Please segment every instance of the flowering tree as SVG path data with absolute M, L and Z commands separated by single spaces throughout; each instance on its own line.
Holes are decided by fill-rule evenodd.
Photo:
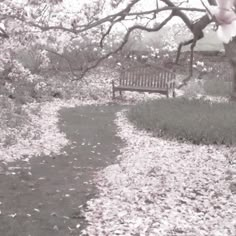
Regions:
M 214 0 L 214 6 L 210 6 L 208 7 L 206 6 L 208 13 L 213 20 L 218 24 L 218 28 L 217 32 L 219 37 L 224 43 L 226 54 L 232 66 L 233 72 L 233 92 L 232 97 L 235 101 L 236 97 L 236 37 L 235 39 L 236 33 L 236 12 L 235 14 L 236 1 L 234 0 L 218 0 L 216 3 Z
M 176 64 L 180 55 L 182 46 L 191 45 L 191 52 L 189 72 L 189 77 L 185 82 L 192 76 L 193 50 L 198 40 L 204 36 L 203 31 L 213 20 L 222 30 L 227 24 L 234 22 L 233 11 L 233 5 L 227 2 L 231 0 L 217 2 L 214 0 L 206 0 L 197 5 L 195 1 L 190 2 L 182 0 L 150 0 L 148 3 L 143 0 L 114 0 L 92 1 L 88 4 L 78 1 L 74 1 L 74 5 L 68 5 L 71 1 L 53 0 L 42 0 L 38 1 L 30 0 L 24 0 L 20 1 L 12 0 L 0 0 L 0 36 L 2 45 L 1 49 L 1 54 L 0 69 L 9 64 L 9 60 L 14 58 L 14 53 L 21 48 L 25 48 L 31 45 L 41 45 L 37 50 L 39 55 L 42 55 L 42 61 L 46 61 L 47 51 L 52 51 L 61 54 L 65 48 L 68 50 L 77 50 L 73 42 L 76 40 L 80 42 L 91 42 L 92 49 L 97 52 L 98 56 L 94 61 L 82 68 L 81 77 L 90 69 L 95 67 L 103 60 L 122 50 L 128 41 L 131 34 L 138 31 L 156 32 L 160 30 L 168 24 L 172 24 L 173 20 L 180 19 L 183 25 L 190 32 L 189 39 L 179 45 L 177 51 Z M 226 53 L 232 65 L 233 70 L 236 70 L 236 56 L 235 44 L 234 33 L 227 37 L 228 41 L 225 44 Z M 230 9 L 230 17 L 219 10 L 227 1 L 226 9 Z M 236 81 L 236 71 L 234 72 L 234 81 Z M 114 35 L 120 35 L 116 38 L 114 44 Z M 236 84 L 233 91 L 236 95 Z M 222 31 L 221 36 L 226 31 Z

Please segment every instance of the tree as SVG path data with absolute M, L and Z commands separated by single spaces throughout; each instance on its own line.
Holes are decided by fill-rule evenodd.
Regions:
M 3 44 L 11 40 L 15 42 L 15 45 L 24 44 L 25 39 L 22 34 L 25 30 L 30 37 L 33 44 L 37 43 L 45 47 L 49 47 L 48 50 L 54 50 L 57 52 L 63 52 L 64 48 L 70 48 L 74 51 L 73 40 L 79 40 L 90 39 L 93 43 L 93 47 L 98 51 L 100 56 L 81 71 L 81 77 L 90 69 L 94 68 L 102 61 L 108 58 L 122 50 L 128 41 L 130 35 L 134 32 L 140 31 L 155 32 L 160 30 L 175 19 L 179 18 L 192 35 L 189 39 L 179 45 L 175 62 L 177 63 L 180 55 L 182 46 L 190 45 L 191 50 L 189 71 L 189 75 L 184 82 L 185 85 L 192 76 L 192 69 L 194 48 L 198 40 L 204 36 L 203 30 L 213 21 L 220 27 L 222 22 L 217 21 L 217 16 L 213 14 L 203 7 L 208 3 L 208 6 L 216 5 L 216 0 L 208 0 L 202 1 L 203 5 L 199 4 L 191 5 L 189 1 L 181 0 L 151 0 L 148 8 L 144 7 L 142 0 L 113 0 L 93 1 L 89 4 L 82 4 L 81 1 L 76 2 L 82 6 L 76 10 L 66 8 L 62 1 L 54 0 L 29 1 L 23 0 L 20 5 L 16 0 L 2 0 L 0 3 L 0 37 Z M 236 52 L 235 48 L 236 44 L 235 38 L 225 45 L 226 54 L 230 61 L 234 74 L 233 98 L 236 95 Z M 13 22 L 13 25 L 21 26 L 18 33 L 14 27 L 10 31 L 7 25 L 8 22 Z M 116 45 L 112 44 L 111 37 L 113 40 L 118 31 L 121 32 L 116 40 Z M 6 27 L 1 27 L 3 23 Z
M 235 39 L 236 33 L 236 12 L 235 14 L 236 1 L 234 0 L 218 0 L 217 2 L 215 1 L 211 2 L 213 6 L 205 6 L 210 16 L 218 25 L 218 29 L 217 31 L 219 38 L 221 38 L 224 43 L 225 51 L 228 58 L 232 67 L 233 73 L 233 88 L 232 99 L 236 101 L 236 37 Z

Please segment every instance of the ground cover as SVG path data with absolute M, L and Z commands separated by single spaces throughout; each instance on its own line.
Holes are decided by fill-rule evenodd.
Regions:
M 216 103 L 202 99 L 190 99 L 182 98 L 180 99 L 171 100 L 165 99 L 161 99 L 139 104 L 132 107 L 131 108 L 128 114 L 129 119 L 137 125 L 137 127 L 142 128 L 151 132 L 156 136 L 163 137 L 185 141 L 189 141 L 195 144 L 215 144 L 236 145 L 236 128 L 235 124 L 236 116 L 236 107 L 235 103 Z
M 0 160 L 6 162 L 24 158 L 24 160 L 33 156 L 59 154 L 64 146 L 68 145 L 69 141 L 64 134 L 59 129 L 57 124 L 59 120 L 58 111 L 64 107 L 69 107 L 82 106 L 92 104 L 106 104 L 113 103 L 111 98 L 112 94 L 111 89 L 111 81 L 119 75 L 112 70 L 106 67 L 99 67 L 80 81 L 72 81 L 64 78 L 65 74 L 56 75 L 38 82 L 37 91 L 37 95 L 29 101 L 28 95 L 26 99 L 24 94 L 19 92 L 21 100 L 27 100 L 28 102 L 24 104 L 19 102 L 19 98 L 13 99 L 6 96 L 0 97 L 0 113 L 1 117 L 0 128 L 1 132 L 0 137 Z M 120 101 L 119 99 L 113 102 L 132 103 L 148 99 L 152 99 L 160 97 L 159 95 L 151 95 L 136 93 L 131 93 L 127 92 L 124 96 L 124 100 Z
M 229 97 L 232 90 L 232 82 L 223 80 L 221 79 L 211 79 L 207 80 L 207 78 L 203 85 L 205 93 L 209 95 L 214 96 Z
M 124 111 L 117 114 L 116 123 L 118 127 L 118 135 L 126 142 L 126 146 L 122 149 L 119 157 L 120 163 L 110 166 L 99 172 L 95 179 L 100 191 L 99 197 L 88 202 L 88 209 L 85 215 L 90 224 L 86 232 L 90 235 L 117 235 L 128 236 L 132 235 L 165 236 L 195 236 L 199 235 L 206 236 L 235 236 L 236 225 L 235 218 L 236 210 L 235 185 L 231 182 L 235 176 L 236 171 L 229 159 L 233 154 L 229 149 L 211 145 L 195 145 L 164 140 L 153 136 L 145 131 L 141 131 L 129 122 Z
M 94 181 L 99 187 L 100 191 L 98 198 L 90 201 L 85 216 L 89 223 L 87 231 L 89 235 L 158 235 L 162 236 L 179 235 L 193 236 L 200 235 L 206 235 L 233 236 L 235 223 L 232 216 L 235 215 L 235 203 L 234 198 L 235 186 L 234 150 L 226 148 L 222 149 L 216 146 L 198 146 L 157 139 L 144 132 L 138 130 L 128 122 L 124 113 L 119 113 L 116 120 L 118 128 L 118 134 L 127 144 L 118 158 L 121 162 L 105 169 L 97 174 Z M 64 107 L 82 106 L 88 104 L 98 104 L 111 103 L 111 81 L 114 77 L 111 70 L 107 69 L 90 75 L 88 80 L 67 83 L 63 78 L 50 78 L 48 84 L 37 87 L 42 96 L 38 96 L 36 101 L 30 104 L 21 105 L 20 111 L 17 106 L 11 106 L 15 114 L 20 113 L 22 121 L 16 125 L 12 119 L 13 128 L 7 135 L 13 134 L 9 139 L 11 145 L 2 145 L 0 149 L 4 161 L 11 161 L 36 155 L 58 155 L 67 156 L 62 149 L 71 142 L 58 127 L 59 117 L 58 111 Z M 123 95 L 125 102 L 130 104 L 148 99 L 160 98 L 161 96 L 128 92 Z M 0 127 L 6 130 L 6 123 L 2 122 Z M 9 109 L 10 98 L 7 102 L 6 108 Z M 80 225 L 80 215 L 77 219 Z M 53 232 L 57 233 L 57 226 Z M 0 137 L 5 141 L 4 135 Z
M 48 123 L 48 132 L 56 132 L 50 126 L 57 126 L 62 133 L 66 135 L 67 140 L 70 140 L 70 145 L 68 145 L 58 152 L 45 155 L 34 156 L 33 158 L 13 161 L 3 166 L 0 164 L 0 229 L 1 235 L 8 236 L 23 236 L 27 235 L 42 236 L 63 236 L 67 235 L 76 236 L 81 235 L 81 231 L 86 227 L 86 222 L 84 217 L 81 212 L 86 206 L 87 200 L 95 197 L 97 193 L 96 186 L 92 180 L 95 172 L 102 169 L 107 166 L 116 162 L 116 157 L 119 153 L 120 145 L 122 145 L 121 140 L 115 136 L 116 132 L 116 127 L 113 122 L 116 112 L 120 110 L 122 106 L 114 104 L 115 105 L 92 105 L 61 109 L 59 113 L 60 118 L 56 125 L 50 121 L 54 114 L 49 115 Z M 49 150 L 51 145 L 57 144 L 50 137 L 58 139 L 58 135 L 51 135 L 43 141 L 47 143 Z M 53 110 L 48 106 L 48 110 Z M 36 148 L 32 145 L 31 149 Z

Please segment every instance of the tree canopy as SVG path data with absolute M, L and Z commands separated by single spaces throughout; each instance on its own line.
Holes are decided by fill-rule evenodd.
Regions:
M 13 60 L 16 50 L 23 49 L 29 47 L 36 47 L 36 51 L 41 57 L 43 61 L 47 62 L 46 58 L 48 51 L 60 54 L 65 50 L 76 50 L 74 42 L 86 42 L 97 51 L 99 56 L 91 63 L 82 68 L 81 77 L 90 69 L 95 67 L 102 61 L 123 49 L 128 41 L 131 34 L 138 31 L 157 32 L 167 25 L 179 23 L 182 28 L 186 28 L 190 33 L 186 41 L 180 43 L 177 52 L 176 62 L 177 64 L 182 46 L 191 45 L 191 52 L 189 72 L 191 78 L 192 73 L 193 55 L 194 48 L 198 40 L 204 36 L 203 30 L 213 21 L 222 28 L 222 24 L 229 19 L 222 11 L 215 12 L 213 9 L 221 9 L 221 5 L 225 3 L 231 2 L 229 8 L 234 7 L 234 1 L 230 0 L 216 2 L 215 0 L 197 1 L 192 2 L 183 0 L 152 0 L 148 1 L 138 0 L 105 0 L 99 1 L 95 0 L 88 3 L 82 1 L 42 0 L 38 1 L 32 0 L 0 0 L 0 38 L 2 46 L 0 50 L 2 56 L 0 60 L 0 70 L 5 70 L 9 60 Z M 232 16 L 234 13 L 232 8 L 231 22 L 236 19 Z M 227 38 L 235 36 L 232 34 Z

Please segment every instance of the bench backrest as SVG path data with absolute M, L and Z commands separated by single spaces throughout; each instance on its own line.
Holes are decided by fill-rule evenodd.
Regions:
M 122 72 L 120 78 L 120 85 L 123 86 L 141 87 L 154 88 L 165 89 L 169 88 L 171 89 L 175 87 L 175 73 L 172 72 L 164 68 L 141 67 L 137 67 L 135 68 L 131 68 Z

